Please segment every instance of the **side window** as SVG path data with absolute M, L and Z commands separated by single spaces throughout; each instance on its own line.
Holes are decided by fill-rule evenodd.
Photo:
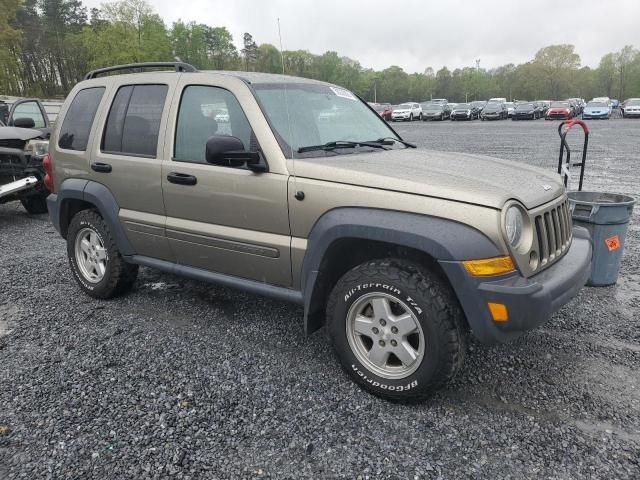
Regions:
M 163 110 L 168 89 L 168 85 L 129 85 L 120 87 L 116 94 L 110 109 L 101 144 L 101 151 L 109 153 L 117 153 L 152 157 L 156 157 L 160 124 Z
M 239 103 L 233 94 L 227 90 L 217 87 L 195 85 L 186 87 L 183 92 L 179 109 L 176 130 L 174 156 L 173 160 L 198 163 L 205 163 L 205 152 L 207 139 L 214 134 L 235 136 L 243 142 L 245 150 L 255 150 L 257 146 L 249 123 Z
M 33 101 L 26 101 L 28 102 L 23 102 L 17 105 L 14 110 L 11 118 L 12 124 L 16 119 L 23 118 L 29 118 L 33 119 L 34 123 L 34 128 L 44 128 L 46 124 L 44 117 L 40 108 L 37 102 Z
M 97 110 L 105 90 L 103 86 L 80 90 L 72 101 L 61 126 L 58 144 L 59 148 L 81 151 L 86 150 L 90 131 Z

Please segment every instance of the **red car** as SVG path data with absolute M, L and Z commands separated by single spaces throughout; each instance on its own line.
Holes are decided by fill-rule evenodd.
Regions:
M 545 120 L 562 119 L 571 119 L 574 115 L 574 110 L 569 102 L 552 102 L 545 114 Z
M 370 103 L 369 105 L 386 121 L 391 121 L 392 111 L 392 106 L 389 104 L 384 104 Z

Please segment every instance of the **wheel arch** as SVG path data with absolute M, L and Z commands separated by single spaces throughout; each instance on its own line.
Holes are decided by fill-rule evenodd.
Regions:
M 120 208 L 114 196 L 107 187 L 97 182 L 77 179 L 67 179 L 61 185 L 60 189 L 48 203 L 51 219 L 62 237 L 66 239 L 69 225 L 74 215 L 83 210 L 90 209 L 96 209 L 100 214 L 109 227 L 119 250 L 122 255 L 132 255 L 136 253 L 128 239 L 118 217 Z
M 437 217 L 387 210 L 360 208 L 339 208 L 326 213 L 316 223 L 309 236 L 301 274 L 301 287 L 303 295 L 305 333 L 310 334 L 325 324 L 324 310 L 328 296 L 336 282 L 344 273 L 364 261 L 391 257 L 411 260 L 424 265 L 444 279 L 456 291 L 437 261 L 444 260 L 460 260 L 470 258 L 486 258 L 499 255 L 499 249 L 486 236 L 476 229 L 458 222 Z

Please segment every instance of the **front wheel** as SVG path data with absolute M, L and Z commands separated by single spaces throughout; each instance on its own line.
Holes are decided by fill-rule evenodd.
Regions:
M 413 114 L 410 114 L 409 121 L 412 122 L 413 120 Z
M 384 259 L 364 263 L 347 272 L 336 284 L 329 298 L 326 311 L 329 337 L 342 365 L 355 382 L 371 393 L 389 400 L 408 401 L 419 401 L 429 396 L 449 382 L 461 368 L 465 352 L 465 336 L 461 311 L 449 287 L 438 277 L 417 264 L 397 259 Z
M 90 296 L 103 299 L 112 298 L 129 290 L 135 281 L 138 271 L 138 266 L 125 262 L 120 253 L 108 225 L 96 210 L 82 210 L 71 219 L 67 235 L 67 252 L 72 271 L 80 287 Z

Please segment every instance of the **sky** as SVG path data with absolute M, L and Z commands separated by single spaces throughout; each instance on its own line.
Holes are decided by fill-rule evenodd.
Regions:
M 530 60 L 540 48 L 551 44 L 568 43 L 575 45 L 584 65 L 596 67 L 604 54 L 619 50 L 628 43 L 640 49 L 640 0 L 386 0 L 146 0 L 168 25 L 179 19 L 217 26 L 226 26 L 232 34 L 236 45 L 240 49 L 244 32 L 250 32 L 257 43 L 279 45 L 277 19 L 280 18 L 283 49 L 288 50 L 304 49 L 316 54 L 331 50 L 359 61 L 363 67 L 379 70 L 396 64 L 409 73 L 422 72 L 430 66 L 437 70 L 445 65 L 451 69 L 474 65 L 479 58 L 481 67 L 488 69 L 509 63 L 522 63 Z M 82 0 L 87 7 L 100 7 L 101 0 Z

